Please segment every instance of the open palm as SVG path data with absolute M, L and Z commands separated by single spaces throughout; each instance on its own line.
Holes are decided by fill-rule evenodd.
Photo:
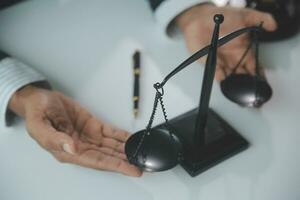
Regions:
M 73 100 L 58 92 L 41 89 L 30 86 L 19 93 L 17 100 L 19 109 L 15 108 L 16 113 L 17 113 L 25 118 L 28 132 L 41 146 L 53 154 L 56 159 L 62 162 L 72 163 L 86 167 L 102 170 L 106 170 L 118 172 L 132 176 L 141 176 L 141 171 L 133 165 L 129 164 L 124 153 L 124 145 L 129 136 L 127 132 L 113 128 L 107 124 L 100 121 L 93 116 Z

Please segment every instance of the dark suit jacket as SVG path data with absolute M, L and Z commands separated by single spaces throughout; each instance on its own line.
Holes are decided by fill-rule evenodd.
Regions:
M 12 5 L 18 3 L 22 1 L 23 0 L 0 0 L 0 8 L 4 8 Z

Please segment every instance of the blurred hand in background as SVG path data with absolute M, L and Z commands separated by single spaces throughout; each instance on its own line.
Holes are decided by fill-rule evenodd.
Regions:
M 277 25 L 274 19 L 270 14 L 247 8 L 236 8 L 227 6 L 225 7 L 219 7 L 209 4 L 202 4 L 193 7 L 184 12 L 176 18 L 176 22 L 183 33 L 188 50 L 192 53 L 194 53 L 198 50 L 210 44 L 211 40 L 211 36 L 214 28 L 213 16 L 216 14 L 224 14 L 225 19 L 220 28 L 220 37 L 224 36 L 238 29 L 250 26 L 256 26 L 263 22 L 263 28 L 268 31 L 276 31 Z M 216 73 L 215 78 L 220 81 L 232 73 L 234 68 L 244 53 L 250 41 L 249 39 L 249 35 L 244 34 L 218 49 Z M 255 59 L 253 51 L 249 51 L 243 63 L 237 68 L 236 73 L 244 73 L 255 74 Z M 205 57 L 200 60 L 200 62 L 205 63 L 206 59 Z

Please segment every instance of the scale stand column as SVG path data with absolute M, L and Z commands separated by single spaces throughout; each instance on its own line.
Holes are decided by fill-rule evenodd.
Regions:
M 220 25 L 224 20 L 224 19 L 223 15 L 215 15 L 214 18 L 215 26 L 214 31 L 212 37 L 211 45 L 209 51 L 205 67 L 204 75 L 202 83 L 201 95 L 198 110 L 198 114 L 196 120 L 194 138 L 196 148 L 197 147 L 199 147 L 205 144 L 205 128 L 207 123 L 207 119 L 209 108 L 209 104 L 211 93 L 214 78 L 216 66 L 216 59 L 218 44 L 219 31 Z
M 199 107 L 170 120 L 169 123 L 174 131 L 174 133 L 179 139 L 182 145 L 183 153 L 183 159 L 180 164 L 193 177 L 226 159 L 247 148 L 249 144 L 244 138 L 225 121 L 211 109 L 209 109 L 209 104 L 214 77 L 215 73 L 217 49 L 218 44 L 219 28 L 220 25 L 223 21 L 223 15 L 215 15 L 214 19 L 215 23 L 215 27 L 210 48 L 209 51 L 205 68 L 200 99 Z M 165 128 L 167 124 L 162 124 L 156 127 L 159 128 Z

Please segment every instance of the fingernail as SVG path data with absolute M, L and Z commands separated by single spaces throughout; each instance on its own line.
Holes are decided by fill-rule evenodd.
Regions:
M 66 143 L 64 144 L 63 145 L 63 150 L 67 153 L 74 155 L 74 153 L 71 149 L 70 145 Z

